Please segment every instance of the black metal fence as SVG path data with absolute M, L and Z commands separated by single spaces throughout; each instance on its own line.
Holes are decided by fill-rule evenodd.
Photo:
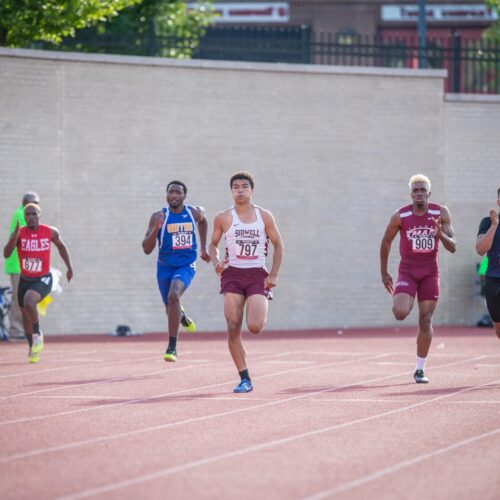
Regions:
M 200 41 L 194 41 L 152 36 L 136 37 L 114 37 L 98 35 L 86 30 L 79 32 L 76 38 L 65 40 L 58 50 L 77 50 L 89 52 L 175 57 L 181 52 L 198 59 L 207 59 L 357 66 L 404 68 L 418 68 L 419 49 L 417 36 L 363 35 L 351 34 L 315 33 L 308 27 L 258 28 L 211 27 Z M 442 68 L 449 72 L 444 88 L 448 92 L 500 94 L 500 44 L 489 41 L 463 38 L 457 35 L 445 38 L 428 38 L 425 53 L 426 66 L 433 69 Z

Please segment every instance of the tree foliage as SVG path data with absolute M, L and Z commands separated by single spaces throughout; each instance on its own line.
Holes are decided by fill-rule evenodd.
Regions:
M 0 45 L 12 47 L 28 47 L 34 42 L 44 41 L 56 44 L 60 43 L 64 37 L 74 36 L 76 30 L 94 25 L 100 21 L 105 21 L 117 16 L 122 9 L 137 4 L 141 0 L 0 0 Z
M 493 25 L 489 27 L 485 34 L 486 39 L 494 41 L 500 44 L 500 18 Z M 487 0 L 487 5 L 494 10 L 500 15 L 500 0 Z
M 107 52 L 117 52 L 133 54 L 144 54 L 180 58 L 189 57 L 198 45 L 200 38 L 205 34 L 205 28 L 213 21 L 213 10 L 210 3 L 198 4 L 198 9 L 188 10 L 185 3 L 180 0 L 143 0 L 142 2 L 130 8 L 124 10 L 120 15 L 109 22 L 101 23 L 84 34 L 86 42 L 82 40 L 81 49 L 85 50 L 89 40 L 93 38 L 93 43 L 99 43 L 99 38 L 106 40 Z

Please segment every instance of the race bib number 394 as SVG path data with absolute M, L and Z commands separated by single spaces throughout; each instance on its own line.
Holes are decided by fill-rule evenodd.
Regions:
M 23 270 L 30 272 L 41 272 L 42 268 L 42 263 L 41 259 L 33 258 L 23 258 L 22 261 L 22 266 Z
M 172 234 L 172 246 L 173 250 L 188 249 L 192 248 L 193 244 L 193 233 L 189 232 L 180 232 Z

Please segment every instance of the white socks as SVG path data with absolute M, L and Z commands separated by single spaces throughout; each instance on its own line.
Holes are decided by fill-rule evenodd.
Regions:
M 416 370 L 424 370 L 426 362 L 426 357 L 422 358 L 417 356 L 416 366 Z

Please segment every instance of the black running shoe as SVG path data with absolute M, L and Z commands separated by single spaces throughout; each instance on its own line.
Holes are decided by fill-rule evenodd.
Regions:
M 172 362 L 176 362 L 177 360 L 177 354 L 175 349 L 173 348 L 168 348 L 166 352 L 163 357 L 165 361 Z
M 429 381 L 429 380 L 425 375 L 423 370 L 416 370 L 414 374 L 414 379 L 416 383 L 428 383 Z

